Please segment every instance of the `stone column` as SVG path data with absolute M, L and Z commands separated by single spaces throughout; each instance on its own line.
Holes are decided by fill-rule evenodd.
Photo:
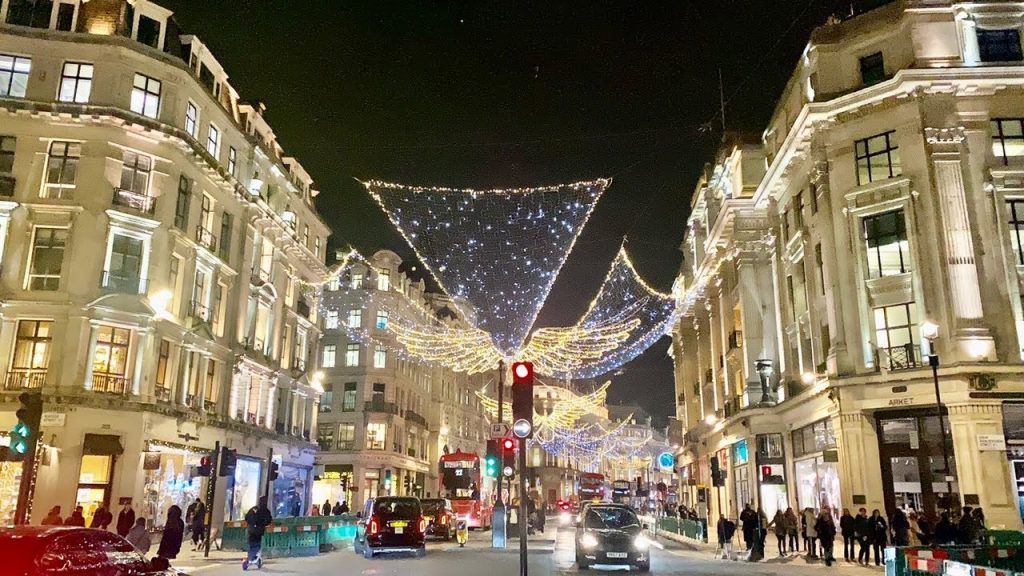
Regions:
M 177 381 L 179 387 L 177 397 L 177 403 L 182 405 L 186 403 L 188 392 L 191 367 L 191 355 L 192 350 L 186 346 L 182 346 L 179 351 L 179 369 Z
M 155 364 L 157 356 L 155 352 L 153 344 L 155 339 L 153 330 L 150 328 L 141 328 L 136 331 L 138 342 L 136 346 L 135 361 L 132 379 L 132 394 L 136 396 L 142 395 L 142 391 L 141 386 L 143 375 L 148 375 L 155 372 Z M 147 399 L 152 397 L 152 382 L 147 382 L 146 395 Z
M 95 357 L 97 342 L 98 323 L 90 321 L 89 327 L 88 353 L 85 359 L 83 388 L 86 390 L 92 390 L 93 386 L 93 360 Z
M 853 511 L 861 507 L 884 510 L 884 490 L 882 482 L 878 441 L 874 420 L 867 415 L 859 412 L 843 413 L 833 416 L 833 427 L 835 431 L 839 456 L 841 503 Z M 855 495 L 864 496 L 867 502 L 859 505 L 853 501 Z M 872 462 L 876 465 L 866 465 Z
M 195 404 L 198 409 L 204 412 L 206 411 L 205 403 L 207 395 L 206 389 L 207 385 L 207 373 L 209 369 L 210 356 L 206 352 L 200 356 L 197 376 L 198 380 L 197 383 Z
M 944 266 L 948 283 L 948 291 L 944 300 L 950 304 L 952 310 L 951 325 L 948 329 L 952 351 L 958 361 L 996 360 L 994 342 L 986 327 L 982 325 L 983 311 L 971 224 L 969 218 L 961 158 L 961 150 L 965 137 L 963 127 L 949 128 L 925 128 L 925 136 L 930 147 L 936 193 L 936 202 L 942 221 Z M 937 307 L 929 306 L 933 313 Z
M 983 435 L 1004 438 L 1001 404 L 996 401 L 984 404 L 979 403 L 947 405 L 950 430 L 953 444 L 953 452 L 950 457 L 954 458 L 962 504 L 968 497 L 976 496 L 981 507 L 984 511 L 989 527 L 1022 530 L 1022 522 L 1016 499 L 1016 494 L 1005 450 L 980 450 L 979 436 Z

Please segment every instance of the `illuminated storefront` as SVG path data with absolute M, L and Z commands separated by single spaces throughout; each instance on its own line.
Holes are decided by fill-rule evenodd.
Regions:
M 261 484 L 263 461 L 259 459 L 239 455 L 237 461 L 234 475 L 226 478 L 227 484 L 227 496 L 225 500 L 225 521 L 242 520 L 248 510 L 257 504 L 259 497 L 262 493 Z
M 785 457 L 783 445 L 783 436 L 779 434 L 758 434 L 756 438 L 757 448 L 757 470 L 759 485 L 760 504 L 766 515 L 771 519 L 778 510 L 785 510 L 789 505 L 785 469 Z
M 90 524 L 94 513 L 101 507 L 110 510 L 111 491 L 114 472 L 118 457 L 124 453 L 120 437 L 115 435 L 95 434 L 85 434 L 83 441 L 83 453 L 80 465 L 75 505 L 83 507 L 86 526 Z
M 811 508 L 817 510 L 828 507 L 834 515 L 838 515 L 842 507 L 840 496 L 840 475 L 836 442 L 831 418 L 826 418 L 794 430 L 792 435 L 797 502 L 800 509 Z
M 278 478 L 274 480 L 272 487 L 273 491 L 272 510 L 274 517 L 302 516 L 308 511 L 309 503 L 309 484 L 310 468 L 282 464 L 279 469 Z
M 143 454 L 144 486 L 142 512 L 137 512 L 145 516 L 153 528 L 162 529 L 167 515 L 167 510 L 174 505 L 178 505 L 184 512 L 195 499 L 205 498 L 205 490 L 206 478 L 193 475 L 203 456 L 210 454 L 209 450 L 202 450 L 151 441 L 147 452 Z

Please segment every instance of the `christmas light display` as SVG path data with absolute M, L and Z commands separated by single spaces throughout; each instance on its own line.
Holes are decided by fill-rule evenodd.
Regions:
M 503 357 L 511 358 L 520 350 L 558 274 L 598 200 L 611 181 L 604 179 L 540 188 L 486 190 L 416 187 L 373 181 L 363 183 L 423 263 L 468 319 L 472 319 L 476 328 L 488 333 Z

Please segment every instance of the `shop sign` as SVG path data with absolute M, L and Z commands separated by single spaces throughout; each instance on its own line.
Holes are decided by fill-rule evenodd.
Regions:
M 831 462 L 835 463 L 839 462 L 838 450 L 823 450 L 822 457 L 823 462 Z
M 733 461 L 734 465 L 740 465 L 745 464 L 749 461 L 747 440 L 744 439 L 738 442 L 733 445 Z
M 1001 435 L 983 434 L 978 434 L 977 439 L 978 449 L 981 451 L 1005 451 L 1006 449 L 1005 437 Z
M 326 471 L 320 475 L 320 480 L 341 480 L 341 473 L 333 471 Z
M 66 413 L 48 412 L 44 412 L 41 416 L 40 427 L 64 427 L 66 422 Z

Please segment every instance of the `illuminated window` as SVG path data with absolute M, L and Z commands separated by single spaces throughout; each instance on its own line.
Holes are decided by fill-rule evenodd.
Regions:
M 331 344 L 329 345 L 325 345 L 323 350 L 322 367 L 327 368 L 333 368 L 336 364 L 336 355 L 337 349 L 336 345 Z
M 364 278 L 363 274 L 359 273 L 351 273 L 351 289 L 360 289 L 362 286 L 363 278 Z
M 11 368 L 6 378 L 5 389 L 39 388 L 43 386 L 47 371 L 52 340 L 53 321 L 40 320 L 20 320 L 18 324 Z
M 383 290 L 385 291 L 390 289 L 390 270 L 381 270 L 378 276 L 377 286 L 379 290 Z
M 347 324 L 349 328 L 361 328 L 362 324 L 362 309 L 351 309 L 348 315 Z
M 1009 165 L 1011 159 L 1018 159 L 1024 157 L 1024 119 L 997 119 L 991 121 L 993 155 L 1004 165 Z
M 384 347 L 378 345 L 375 347 L 374 356 L 374 368 L 385 368 L 387 359 L 387 353 Z
M 366 433 L 366 449 L 371 450 L 385 450 L 386 428 L 386 424 L 382 423 L 371 422 L 367 424 Z
M 354 367 L 359 365 L 360 347 L 359 343 L 351 343 L 347 345 L 346 352 L 345 365 L 348 367 Z
M 863 218 L 863 231 L 866 244 L 868 273 L 869 278 L 875 278 L 906 273 L 911 270 L 911 260 L 905 220 L 903 210 L 897 210 Z
M 208 135 L 206 147 L 210 155 L 219 160 L 219 155 L 221 136 L 220 130 L 215 125 L 211 123 L 208 128 Z
M 328 283 L 328 291 L 338 291 L 340 288 L 340 280 L 338 276 L 333 276 Z
M 68 236 L 68 228 L 59 228 L 35 227 L 30 259 L 28 279 L 28 290 L 55 291 L 59 289 L 66 244 Z
M 1024 200 L 1018 199 L 1007 201 L 1006 205 L 1008 213 L 1011 238 L 1011 243 L 1016 255 L 1016 265 L 1024 265 Z
M 127 192 L 140 197 L 148 197 L 149 185 L 152 168 L 152 159 L 148 156 L 143 155 L 130 151 L 123 152 L 123 158 L 119 190 Z
M 386 329 L 388 325 L 389 317 L 389 312 L 385 310 L 381 310 L 377 312 L 376 319 L 376 327 L 379 329 Z
M 341 424 L 339 428 L 338 447 L 339 450 L 351 450 L 355 449 L 355 424 Z
M 858 185 L 893 178 L 901 175 L 901 162 L 898 148 L 895 143 L 895 131 L 891 131 L 855 142 L 855 150 L 858 180 Z
M 159 349 L 157 370 L 156 377 L 156 395 L 158 400 L 164 401 L 168 401 L 170 397 L 169 370 L 171 342 L 162 338 Z
M 41 197 L 48 198 L 70 199 L 76 184 L 77 169 L 81 154 L 81 144 L 77 142 L 53 141 L 49 146 L 48 151 L 44 182 Z
M 161 96 L 162 85 L 160 81 L 141 74 L 135 74 L 131 96 L 130 108 L 132 112 L 143 115 L 150 118 L 157 118 L 159 113 Z
M 880 355 L 879 362 L 891 370 L 911 368 L 921 365 L 919 348 L 915 343 L 917 320 L 915 303 L 911 302 L 906 304 L 877 308 L 873 310 L 876 333 L 876 340 Z
M 72 62 L 66 62 L 63 67 L 58 99 L 63 102 L 85 103 L 89 102 L 93 78 L 94 68 L 92 64 Z
M 27 85 L 31 69 L 31 59 L 17 56 L 0 54 L 0 96 L 5 97 L 20 98 L 24 98 L 26 94 Z
M 337 329 L 339 326 L 339 315 L 337 309 L 327 309 L 325 312 L 325 329 Z
M 101 392 L 123 393 L 127 392 L 127 371 L 130 345 L 131 331 L 127 329 L 104 325 L 97 327 L 95 350 L 93 358 L 93 374 L 92 389 Z

